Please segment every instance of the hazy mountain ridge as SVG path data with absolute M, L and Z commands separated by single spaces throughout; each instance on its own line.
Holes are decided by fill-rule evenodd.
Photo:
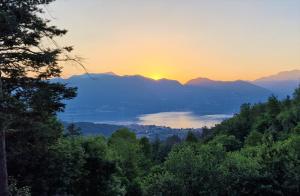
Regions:
M 293 71 L 288 71 L 280 72 L 280 73 L 258 79 L 252 82 L 254 84 L 263 87 L 272 91 L 273 93 L 281 98 L 283 98 L 293 93 L 294 89 L 298 87 L 300 83 L 300 70 L 291 70 Z
M 292 70 L 290 71 L 286 71 L 280 72 L 276 74 L 260 78 L 256 80 L 255 81 L 255 82 L 268 81 L 280 81 L 295 80 L 300 81 L 300 70 Z
M 212 80 L 208 78 L 204 78 L 200 77 L 198 78 L 196 78 L 191 80 L 186 83 L 186 85 L 193 86 L 207 86 L 222 85 L 227 86 L 225 85 L 240 84 L 250 84 L 247 82 L 242 80 L 230 81 L 224 81 Z
M 69 85 L 78 87 L 78 96 L 73 100 L 67 102 L 67 111 L 59 116 L 64 120 L 71 121 L 92 121 L 96 122 L 101 120 L 124 119 L 135 117 L 142 114 L 171 111 L 191 111 L 200 114 L 233 113 L 237 111 L 242 103 L 248 102 L 252 103 L 264 101 L 271 93 L 271 92 L 263 88 L 244 81 L 224 82 L 213 81 L 214 85 L 209 84 L 202 86 L 185 84 L 183 85 L 177 81 L 165 79 L 155 80 L 138 75 L 130 76 L 121 76 L 110 74 L 91 74 L 87 75 L 73 76 L 67 79 L 56 79 L 55 81 L 66 83 Z

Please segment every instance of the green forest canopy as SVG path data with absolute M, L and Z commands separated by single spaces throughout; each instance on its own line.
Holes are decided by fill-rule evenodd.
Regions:
M 152 143 L 146 138 L 137 139 L 134 133 L 126 129 L 117 130 L 109 139 L 101 136 L 86 137 L 72 131 L 65 133 L 61 125 L 54 116 L 42 123 L 24 127 L 24 131 L 13 133 L 8 136 L 8 163 L 10 178 L 10 189 L 13 193 L 20 192 L 36 195 L 46 194 L 51 195 L 59 194 L 78 195 L 251 195 L 298 195 L 300 190 L 300 88 L 297 88 L 292 98 L 288 97 L 281 101 L 272 95 L 267 102 L 253 105 L 246 104 L 242 105 L 240 113 L 211 129 L 205 129 L 200 139 L 189 132 L 185 142 L 174 136 L 169 138 L 165 141 L 156 140 Z

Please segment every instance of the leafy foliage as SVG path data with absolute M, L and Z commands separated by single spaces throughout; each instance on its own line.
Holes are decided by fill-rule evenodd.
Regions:
M 254 105 L 244 104 L 240 113 L 211 129 L 205 129 L 205 133 L 199 139 L 191 132 L 184 142 L 174 135 L 162 142 L 158 138 L 152 142 L 145 138 L 137 138 L 135 134 L 129 130 L 125 129 L 118 130 L 108 138 L 100 136 L 87 137 L 76 134 L 63 134 L 62 125 L 54 118 L 50 118 L 46 121 L 32 124 L 20 123 L 15 124 L 23 127 L 24 132 L 15 132 L 8 136 L 8 151 L 9 173 L 15 179 L 12 185 L 15 191 L 22 190 L 30 191 L 32 195 L 48 194 L 53 195 L 175 195 L 299 195 L 300 186 L 300 117 L 300 104 L 298 95 L 300 91 L 296 90 L 294 97 L 279 101 L 275 97 L 271 97 L 268 102 Z
M 157 139 L 151 142 L 146 138 L 137 138 L 134 133 L 126 129 L 117 130 L 109 139 L 101 136 L 88 137 L 80 135 L 80 131 L 71 124 L 66 134 L 56 116 L 56 112 L 64 110 L 63 100 L 73 98 L 76 90 L 57 83 L 50 83 L 49 78 L 60 76 L 61 68 L 58 62 L 62 60 L 72 60 L 64 53 L 72 51 L 72 47 L 43 47 L 43 40 L 47 39 L 55 43 L 54 38 L 62 36 L 67 32 L 54 26 L 40 16 L 44 12 L 40 7 L 54 0 L 7 0 L 0 2 L 0 118 L 1 144 L 7 143 L 7 162 L 10 179 L 9 191 L 13 195 L 175 195 L 300 195 L 300 87 L 294 91 L 293 97 L 280 100 L 272 95 L 266 103 L 252 104 L 242 104 L 240 113 L 211 129 L 205 128 L 200 139 L 190 132 L 184 142 L 174 135 L 164 141 Z M 6 187 L 5 163 L 6 159 L 4 145 L 0 145 L 1 189 Z M 2 195 L 7 195 L 7 191 L 0 190 Z

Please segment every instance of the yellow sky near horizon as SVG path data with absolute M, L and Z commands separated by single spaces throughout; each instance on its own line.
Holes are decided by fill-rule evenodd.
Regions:
M 90 73 L 114 72 L 121 75 L 143 75 L 154 79 L 165 78 L 178 80 L 183 83 L 193 78 L 202 77 L 218 80 L 252 80 L 282 71 L 296 69 L 300 69 L 300 1 L 296 0 L 281 1 L 277 0 L 246 0 L 242 1 L 234 0 L 155 0 L 151 1 L 141 0 L 88 0 L 84 1 L 76 0 L 57 0 L 55 4 L 48 7 L 48 11 L 53 17 L 53 23 L 69 30 L 68 36 L 58 41 L 63 44 L 74 45 L 76 54 L 84 58 L 84 64 Z M 68 76 L 85 72 L 80 67 L 66 64 L 64 70 L 63 76 Z

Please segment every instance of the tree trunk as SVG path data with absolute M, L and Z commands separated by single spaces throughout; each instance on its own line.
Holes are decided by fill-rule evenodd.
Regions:
M 7 169 L 6 152 L 5 133 L 5 120 L 3 117 L 1 120 L 1 116 L 0 117 L 0 196 L 7 196 L 9 195 L 8 188 L 8 178 Z M 0 71 L 0 116 L 1 114 L 2 115 L 4 115 L 2 110 L 3 110 L 2 104 L 4 100 L 2 81 L 1 74 L 1 69 Z
M 1 128 L 0 133 L 0 169 L 0 196 L 7 196 L 9 195 L 8 190 L 8 179 L 6 157 L 6 152 L 5 135 L 5 130 Z

